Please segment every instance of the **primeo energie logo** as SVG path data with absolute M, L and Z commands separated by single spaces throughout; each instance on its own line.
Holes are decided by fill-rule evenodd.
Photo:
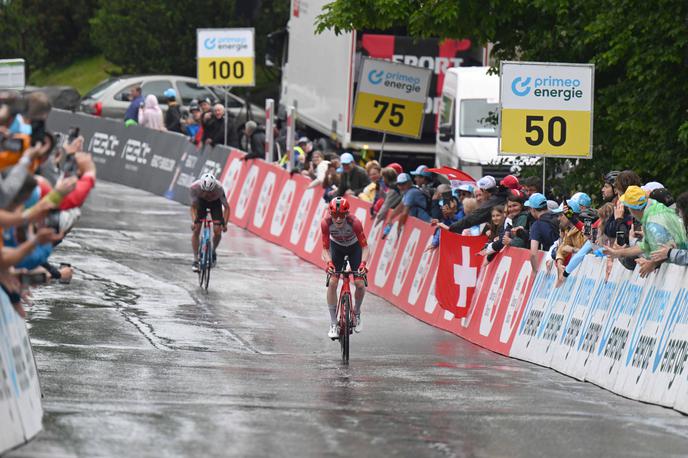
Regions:
M 533 78 L 529 77 L 524 78 L 519 76 L 513 79 L 511 86 L 511 90 L 516 96 L 523 97 L 532 93 L 533 97 L 556 98 L 563 98 L 564 101 L 570 101 L 571 99 L 582 98 L 584 92 L 580 89 L 581 83 L 580 79 L 562 78 L 558 78 L 550 76 Z
M 399 72 L 386 72 L 383 70 L 372 69 L 367 76 L 369 82 L 374 85 L 382 84 L 386 87 L 402 90 L 407 93 L 420 93 L 421 89 L 421 78 Z

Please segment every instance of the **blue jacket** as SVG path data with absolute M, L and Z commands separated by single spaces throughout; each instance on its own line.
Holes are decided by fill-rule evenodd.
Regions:
M 143 96 L 139 96 L 132 101 L 126 111 L 124 117 L 124 121 L 133 120 L 138 123 L 138 113 L 139 107 L 143 104 L 144 100 Z
M 53 246 L 50 242 L 36 247 L 32 252 L 20 261 L 15 267 L 31 270 L 38 267 L 47 261 L 53 250 Z M 18 246 L 16 239 L 16 235 L 15 228 L 3 229 L 3 235 L 4 245 L 8 247 L 15 248 Z

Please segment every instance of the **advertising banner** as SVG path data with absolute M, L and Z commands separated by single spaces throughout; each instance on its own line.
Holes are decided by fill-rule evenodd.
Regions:
M 653 377 L 652 362 L 657 353 L 659 337 L 667 326 L 671 308 L 679 296 L 681 290 L 673 286 L 683 284 L 685 269 L 675 265 L 665 265 L 660 268 L 659 274 L 650 277 L 651 284 L 640 307 L 634 324 L 622 356 L 621 365 L 614 389 L 619 394 L 636 399 L 640 398 Z
M 592 141 L 594 86 L 594 65 L 533 62 L 515 62 L 501 61 L 500 66 L 500 128 L 499 155 L 522 155 L 552 157 L 592 158 Z
M 528 251 L 514 248 L 506 248 L 499 254 L 482 270 L 480 281 L 473 297 L 469 312 L 465 318 L 461 320 L 456 332 L 460 336 L 472 342 L 496 352 L 506 355 L 510 354 L 511 347 L 528 300 L 535 277 L 530 264 Z
M 0 290 L 0 426 L 0 454 L 27 441 L 37 434 L 42 429 L 42 417 L 41 394 L 37 372 L 25 322 L 15 311 L 5 293 Z
M 271 234 L 271 223 L 275 210 L 278 205 L 279 201 L 275 196 L 284 188 L 286 180 L 289 180 L 289 174 L 280 167 L 260 161 L 256 161 L 259 166 L 264 169 L 259 182 L 259 190 L 256 196 L 255 206 L 255 210 L 249 221 L 248 229 L 262 238 L 274 242 L 279 240 Z

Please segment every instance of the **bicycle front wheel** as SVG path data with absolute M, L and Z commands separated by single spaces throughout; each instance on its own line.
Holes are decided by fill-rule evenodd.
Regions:
M 348 293 L 342 296 L 342 315 L 340 315 L 340 342 L 342 353 L 342 361 L 346 364 L 348 364 L 349 358 L 349 349 L 351 325 L 350 319 L 351 297 Z
M 208 239 L 206 240 L 205 255 L 205 261 L 202 269 L 204 272 L 203 279 L 201 287 L 207 291 L 209 285 L 210 273 L 212 266 L 212 242 Z

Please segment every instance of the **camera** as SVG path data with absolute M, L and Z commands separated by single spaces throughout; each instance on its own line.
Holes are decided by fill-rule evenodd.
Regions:
M 583 233 L 586 237 L 590 237 L 592 234 L 592 221 L 588 219 L 587 218 L 584 222 L 584 229 Z
M 70 176 L 77 175 L 78 167 L 75 156 L 74 154 L 67 154 L 64 150 L 62 156 L 60 157 L 59 168 L 65 178 Z M 80 134 L 80 127 L 70 127 L 67 139 L 65 144 L 70 144 L 78 138 Z
M 453 197 L 451 196 L 453 196 L 451 191 L 446 191 L 448 192 L 443 192 L 441 196 L 443 200 L 448 201 Z
M 28 145 L 25 144 L 25 139 L 17 136 L 5 136 L 0 131 L 0 151 L 4 152 L 15 153 L 21 153 L 25 150 Z
M 69 131 L 68 132 L 68 136 L 67 143 L 69 144 L 71 143 L 79 137 L 80 133 L 80 128 L 78 127 L 70 127 Z
M 32 130 L 31 133 L 31 146 L 35 146 L 38 143 L 44 143 L 46 135 L 45 120 L 32 120 L 31 125 Z
M 57 233 L 59 233 L 60 225 L 60 210 L 51 210 L 46 217 L 44 221 L 44 226 L 53 229 Z
M 628 241 L 627 242 L 626 232 L 622 230 L 617 230 L 616 233 L 616 243 L 621 246 L 623 246 L 627 245 Z

